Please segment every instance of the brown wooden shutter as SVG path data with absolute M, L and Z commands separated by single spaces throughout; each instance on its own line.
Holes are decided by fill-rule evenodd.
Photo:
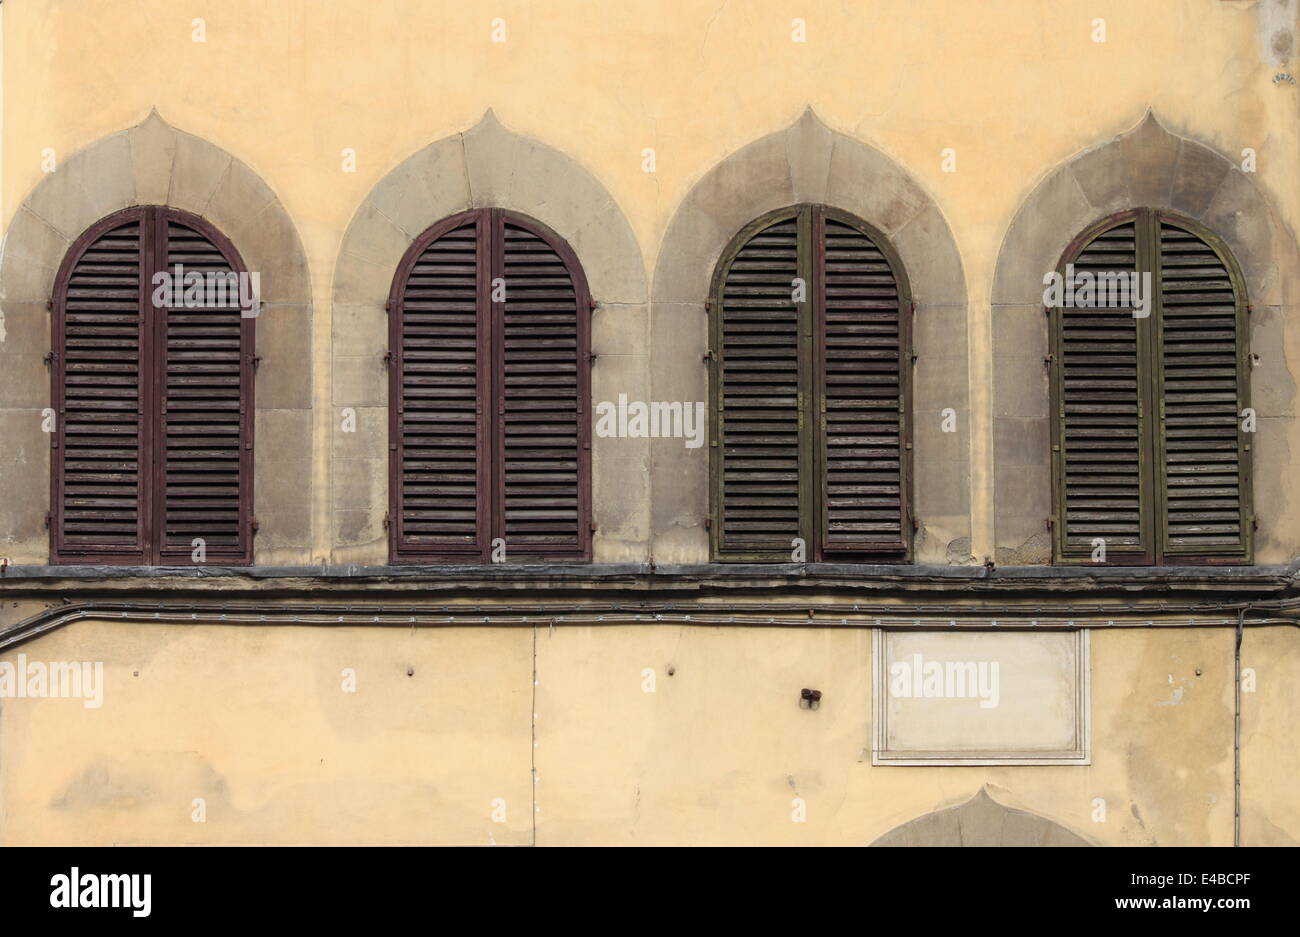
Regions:
M 156 513 L 164 520 L 160 549 L 164 564 L 189 564 L 197 541 L 202 541 L 207 562 L 249 562 L 251 558 L 252 399 L 253 317 L 242 314 L 237 276 L 244 272 L 229 244 L 219 245 L 215 233 L 169 210 L 160 210 L 158 223 L 159 255 L 166 257 L 166 269 L 202 276 L 205 285 L 200 307 L 190 301 L 157 310 L 159 421 L 157 448 L 160 476 Z
M 589 539 L 585 462 L 589 444 L 587 372 L 588 362 L 586 319 L 589 308 L 585 285 L 575 282 L 576 258 L 561 256 L 562 242 L 544 237 L 539 226 L 516 215 L 498 211 L 496 220 L 494 269 L 504 290 L 504 302 L 493 302 L 494 324 L 499 323 L 496 449 L 497 487 L 500 516 L 497 526 L 509 552 L 533 556 L 585 556 Z
M 721 281 L 715 288 L 713 409 L 715 428 L 715 551 L 726 558 L 789 561 L 794 537 L 804 536 L 802 480 L 809 477 L 804 408 L 808 350 L 800 335 L 809 302 L 794 302 L 794 280 L 803 274 L 809 297 L 813 288 L 801 262 L 800 227 L 808 222 L 795 208 L 768 216 L 743 231 L 720 266 Z
M 849 214 L 822 206 L 801 205 L 771 213 L 743 229 L 722 257 L 714 282 L 712 355 L 714 551 L 722 559 L 789 562 L 795 538 L 803 539 L 808 560 L 899 562 L 909 558 L 911 525 L 908 505 L 910 349 L 910 296 L 897 259 L 880 234 Z
M 201 219 L 170 208 L 144 207 L 118 212 L 89 229 L 74 245 L 56 279 L 54 303 L 54 405 L 59 418 L 54 440 L 52 561 L 191 565 L 197 538 L 204 542 L 203 562 L 235 564 L 251 562 L 253 318 L 241 317 L 238 282 L 230 284 L 233 305 L 227 308 L 186 308 L 182 294 L 171 307 L 154 307 L 155 273 L 176 274 L 172 264 L 184 264 L 183 272 L 246 272 L 230 243 Z
M 1252 522 L 1249 500 L 1249 435 L 1241 429 L 1249 369 L 1244 338 L 1246 327 L 1243 292 L 1214 248 L 1187 227 L 1169 218 L 1159 219 L 1159 370 L 1162 433 L 1158 462 L 1162 474 L 1163 552 L 1172 556 L 1235 559 L 1239 561 L 1248 554 L 1248 529 Z
M 1059 360 L 1056 421 L 1062 555 L 1090 559 L 1098 539 L 1104 541 L 1109 562 L 1151 563 L 1154 544 L 1150 532 L 1148 436 L 1150 395 L 1145 391 L 1146 373 L 1141 364 L 1146 352 L 1146 334 L 1131 308 L 1067 307 L 1055 311 L 1055 357 Z M 1130 212 L 1118 223 L 1090 236 L 1072 258 L 1075 276 L 1139 271 L 1139 216 Z M 1059 272 L 1068 291 L 1072 287 L 1064 264 Z
M 140 366 L 146 343 L 146 318 L 142 294 L 148 283 L 142 232 L 144 211 L 133 211 L 92 228 L 71 251 L 57 282 L 54 310 L 53 406 L 56 418 L 53 446 L 52 552 L 56 562 L 146 562 L 148 462 Z
M 397 270 L 392 295 L 390 428 L 392 512 L 391 548 L 394 562 L 490 561 L 494 539 L 504 540 L 506 560 L 541 558 L 586 559 L 590 556 L 589 295 L 575 256 L 560 238 L 534 221 L 496 209 L 480 209 L 445 220 L 417 240 Z
M 1240 274 L 1224 248 L 1194 222 L 1151 209 L 1135 209 L 1097 223 L 1068 253 L 1076 274 L 1118 272 L 1151 277 L 1149 316 L 1134 316 L 1133 307 L 1066 307 L 1050 311 L 1053 318 L 1053 399 L 1057 558 L 1064 562 L 1093 562 L 1095 542 L 1104 540 L 1109 564 L 1214 563 L 1249 562 L 1251 552 L 1250 439 L 1240 424 L 1248 396 L 1245 295 Z
M 487 549 L 487 500 L 480 456 L 484 441 L 481 403 L 490 391 L 478 361 L 486 342 L 487 325 L 480 317 L 479 302 L 487 276 L 485 260 L 487 232 L 476 212 L 439 224 L 429 233 L 405 270 L 399 269 L 400 290 L 392 316 L 392 379 L 390 401 L 393 508 L 393 553 L 398 555 L 440 557 L 482 557 Z
M 882 252 L 883 239 L 873 239 L 857 221 L 829 210 L 816 210 L 814 235 L 819 234 L 820 294 L 817 311 L 821 341 L 819 410 L 822 435 L 818 449 L 821 483 L 821 555 L 828 560 L 857 555 L 882 561 L 905 561 L 910 541 L 910 521 L 906 493 L 910 464 L 910 437 L 907 408 L 910 367 L 910 299 L 894 271 L 902 266 Z

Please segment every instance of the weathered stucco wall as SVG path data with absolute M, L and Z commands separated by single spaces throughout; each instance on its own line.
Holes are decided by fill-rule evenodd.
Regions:
M 1249 201 L 1224 197 L 1217 218 L 1227 239 L 1264 219 L 1232 215 L 1247 205 L 1266 207 L 1274 257 L 1263 258 L 1254 341 L 1263 347 L 1255 392 L 1266 398 L 1255 479 L 1263 563 L 1300 553 L 1300 508 L 1281 482 L 1297 440 L 1293 371 L 1300 335 L 1289 327 L 1297 211 L 1297 85 L 1274 77 L 1288 66 L 1295 17 L 1278 2 L 1068 0 L 1050 7 L 1022 0 L 978 4 L 879 2 L 866 9 L 812 1 L 798 17 L 775 1 L 705 9 L 684 0 L 639 0 L 593 17 L 585 8 L 536 9 L 521 2 L 461 5 L 454 14 L 410 0 L 381 0 L 363 5 L 198 0 L 180 16 L 165 0 L 116 0 L 111 15 L 87 16 L 84 3 L 40 0 L 4 9 L 4 130 L 0 222 L 7 227 L 3 312 L 0 484 L 29 494 L 0 505 L 0 548 L 16 563 L 42 559 L 47 453 L 35 421 L 48 396 L 42 352 L 49 259 L 85 219 L 114 205 L 157 198 L 208 210 L 229 236 L 279 245 L 258 263 L 268 284 L 309 276 L 262 325 L 262 340 L 289 353 L 266 357 L 257 386 L 278 401 L 259 416 L 258 555 L 262 562 L 372 562 L 382 554 L 383 329 L 356 267 L 385 282 L 384 230 L 395 246 L 440 211 L 487 201 L 532 212 L 574 234 L 590 280 L 611 285 L 595 318 L 594 394 L 703 400 L 701 291 L 687 268 L 703 265 L 747 210 L 812 196 L 862 211 L 916 250 L 908 271 L 921 302 L 916 382 L 918 558 L 941 562 L 1041 562 L 1042 468 L 1036 459 L 1045 396 L 1032 329 L 1015 338 L 1025 302 L 994 285 L 1032 193 L 1051 187 L 1067 162 L 1116 138 L 1153 111 L 1190 152 L 1217 154 Z M 613 440 L 594 454 L 597 559 L 698 560 L 706 455 L 668 441 Z M 162 133 L 137 126 L 155 109 L 185 144 L 144 160 L 128 140 Z M 1139 195 L 1097 164 L 1090 207 Z M 440 141 L 478 140 L 480 166 L 431 158 Z M 1047 219 L 1041 245 L 1069 239 L 1084 213 Z M 1149 171 L 1168 148 L 1155 136 L 1127 156 Z M 954 408 L 959 432 L 939 434 L 938 413 Z M 341 409 L 357 410 L 358 433 L 341 435 Z M 775 156 L 736 163 L 764 140 Z M 1245 148 L 1255 150 L 1256 173 L 1240 171 Z M 212 190 L 224 176 L 234 214 Z M 105 170 L 71 180 L 90 161 Z M 490 108 L 499 137 L 480 125 Z
M 334 842 L 521 843 L 532 841 L 532 771 L 536 771 L 537 843 L 870 843 L 908 820 L 969 801 L 983 786 L 1003 806 L 1039 816 L 1096 844 L 1231 844 L 1233 836 L 1233 629 L 1093 631 L 1092 640 L 1092 764 L 1078 767 L 875 767 L 871 766 L 871 630 L 625 625 L 494 628 L 268 627 L 81 622 L 22 645 L 28 660 L 104 660 L 103 706 L 92 710 L 76 699 L 0 700 L 0 842 L 134 843 Z M 1300 820 L 1289 780 L 1296 770 L 1294 733 L 1300 714 L 1292 687 L 1300 675 L 1294 628 L 1249 631 L 1242 664 L 1258 670 L 1258 690 L 1243 695 L 1243 843 L 1292 843 L 1300 839 Z M 817 711 L 798 705 L 803 686 L 823 690 Z M 193 822 L 194 798 L 206 800 L 206 823 Z M 343 692 L 344 668 L 356 670 L 356 692 Z M 795 797 L 804 800 L 806 821 L 794 822 Z
M 1262 418 L 1255 476 L 1259 563 L 1300 556 L 1300 500 L 1291 494 L 1297 422 L 1300 90 L 1292 79 L 1296 4 L 1287 0 L 873 0 L 871 4 L 636 0 L 615 4 L 266 0 L 24 0 L 3 4 L 0 187 L 0 562 L 47 561 L 48 442 L 39 425 L 48 400 L 49 285 L 62 252 L 86 223 L 123 205 L 161 201 L 209 216 L 274 292 L 258 329 L 257 563 L 383 563 L 387 495 L 383 301 L 401 250 L 431 221 L 471 205 L 499 205 L 533 214 L 570 240 L 592 285 L 595 399 L 705 400 L 705 290 L 717 252 L 747 218 L 798 199 L 822 199 L 859 213 L 895 237 L 917 297 L 917 559 L 927 563 L 1046 562 L 1045 333 L 1031 288 L 1081 226 L 1126 200 L 1206 197 L 1193 213 L 1218 226 L 1252 276 L 1253 396 Z M 871 842 L 1002 822 L 1004 841 L 1062 830 L 1096 844 L 1233 842 L 1233 638 L 1230 629 L 1097 631 L 1092 638 L 1092 765 L 1076 767 L 872 767 L 869 631 L 647 625 L 497 628 L 232 626 L 199 621 L 183 625 L 78 622 L 0 655 L 106 662 L 106 702 L 0 699 L 0 842 L 533 842 L 554 843 Z M 672 440 L 598 439 L 593 456 L 596 561 L 687 563 L 703 561 L 707 453 Z M 1242 700 L 1242 842 L 1300 843 L 1297 629 L 1249 630 L 1242 658 L 1259 682 Z M 807 685 L 827 694 L 815 713 L 796 704 Z M 3 610 L 6 623 L 36 611 L 26 600 Z M 939 414 L 955 409 L 958 432 L 939 433 Z M 357 693 L 342 692 L 344 667 L 358 671 Z M 346 407 L 358 414 L 356 434 L 340 432 Z M 206 799 L 207 822 L 192 822 L 193 798 Z M 790 821 L 794 797 L 807 804 L 806 823 Z

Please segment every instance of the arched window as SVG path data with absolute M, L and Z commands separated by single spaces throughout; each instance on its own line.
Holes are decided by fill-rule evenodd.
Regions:
M 53 561 L 166 565 L 252 562 L 253 396 L 255 288 L 231 242 L 199 217 L 167 207 L 138 207 L 116 213 L 95 224 L 74 243 L 57 274 L 53 304 L 53 476 L 50 520 Z
M 534 220 L 500 209 L 479 209 L 456 215 L 433 226 L 414 242 L 398 267 L 390 297 L 390 546 L 394 562 L 486 562 L 497 559 L 590 559 L 589 292 L 573 250 L 556 234 Z
M 783 562 L 796 558 L 800 540 L 807 560 L 907 562 L 911 555 L 910 470 L 911 298 L 902 265 L 881 233 L 847 213 L 821 205 L 799 205 L 769 213 L 744 228 L 725 250 L 715 273 L 711 299 L 712 504 L 710 522 L 714 554 L 720 559 Z
M 1127 564 L 1251 563 L 1253 513 L 1251 502 L 1247 301 L 1241 272 L 1225 246 L 1210 232 L 1190 220 L 1162 210 L 1134 209 L 1109 217 L 1084 232 L 1064 255 L 1055 281 L 1061 295 L 1046 297 L 1052 332 L 1054 539 L 1057 562 Z

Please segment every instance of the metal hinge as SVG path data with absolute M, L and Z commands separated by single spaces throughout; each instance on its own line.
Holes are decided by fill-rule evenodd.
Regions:
M 711 348 L 702 356 L 702 360 L 707 362 L 717 360 L 713 350 Z
M 598 358 L 599 354 L 595 352 L 590 352 L 588 358 L 589 356 L 589 363 L 594 364 Z
M 1053 530 L 1055 525 L 1055 516 L 1048 516 L 1046 519 L 1046 528 L 1049 530 Z
M 593 298 L 589 298 L 589 306 L 592 311 L 595 311 L 599 305 L 598 301 Z
M 386 512 L 383 517 L 383 529 L 387 530 L 390 529 L 391 523 L 391 519 L 390 514 Z
M 711 529 L 712 523 L 712 518 L 707 516 L 704 520 L 704 526 L 706 530 Z
M 385 352 L 383 360 L 386 368 L 391 366 L 396 361 L 396 352 L 389 350 Z
M 249 360 L 252 366 L 255 371 L 259 369 L 262 358 L 260 355 L 255 354 L 251 356 Z
M 386 314 L 391 312 L 392 308 L 392 303 L 391 299 L 385 301 L 384 305 L 384 309 Z
M 704 304 L 706 312 L 711 312 L 713 305 L 711 300 L 706 300 L 705 304 Z
M 260 530 L 260 524 L 256 516 L 253 516 L 250 521 L 250 527 L 251 531 L 255 534 Z
M 913 531 L 915 532 L 920 530 L 920 523 L 919 518 L 913 517 L 911 522 Z
M 593 520 L 589 524 L 589 532 L 594 533 L 598 530 L 597 525 Z
M 58 357 L 57 353 L 53 351 L 48 351 L 45 355 L 43 359 L 47 366 L 55 364 L 58 361 Z
M 1052 354 L 1048 354 L 1044 359 L 1044 366 L 1049 367 L 1055 362 L 1055 356 Z
M 51 527 L 52 523 L 52 512 L 47 511 L 45 515 L 44 521 L 44 525 L 47 529 Z
M 1252 530 L 1258 530 L 1259 523 L 1257 516 L 1252 516 L 1251 520 Z

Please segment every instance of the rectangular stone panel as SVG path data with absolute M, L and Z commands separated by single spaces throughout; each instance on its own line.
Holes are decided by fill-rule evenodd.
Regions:
M 945 632 L 893 631 L 877 629 L 873 643 L 874 674 L 873 765 L 1028 764 L 1088 764 L 1088 640 L 1086 631 L 1003 632 L 979 631 Z

